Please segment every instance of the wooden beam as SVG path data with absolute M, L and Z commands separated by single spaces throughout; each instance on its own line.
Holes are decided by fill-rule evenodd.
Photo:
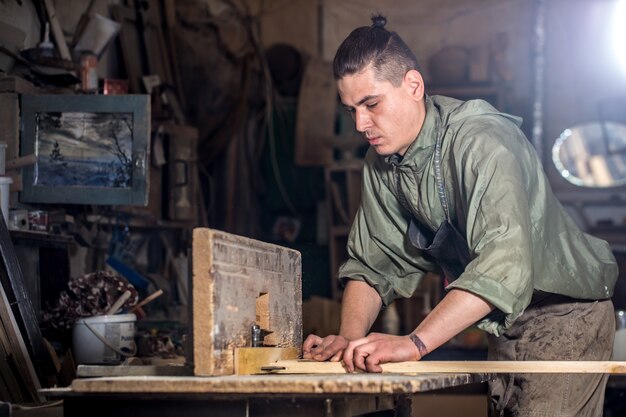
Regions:
M 37 161 L 37 158 L 35 154 L 30 154 L 24 156 L 6 160 L 6 170 L 18 169 L 27 166 L 35 165 Z
M 626 362 L 610 361 L 414 361 L 382 364 L 383 373 L 417 374 L 426 373 L 479 373 L 483 374 L 502 373 L 593 373 L 626 374 Z M 343 374 L 348 373 L 342 362 L 322 362 L 307 360 L 281 360 L 269 364 L 261 369 L 267 372 L 286 374 Z

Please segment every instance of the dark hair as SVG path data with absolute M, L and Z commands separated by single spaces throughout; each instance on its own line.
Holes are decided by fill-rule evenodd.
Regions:
M 400 84 L 406 72 L 412 69 L 417 69 L 417 61 L 414 54 L 396 32 L 390 32 L 384 28 L 387 21 L 385 17 L 379 14 L 372 16 L 372 25 L 360 27 L 352 31 L 339 47 L 336 53 L 333 63 L 334 76 L 337 81 L 347 75 L 355 74 L 371 64 L 375 71 L 375 75 L 377 79 L 388 81 L 396 86 Z

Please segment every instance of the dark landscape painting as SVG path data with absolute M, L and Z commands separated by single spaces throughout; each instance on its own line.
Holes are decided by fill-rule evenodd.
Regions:
M 39 112 L 36 117 L 36 148 L 37 162 L 34 173 L 33 185 L 44 186 L 78 186 L 120 188 L 130 188 L 132 184 L 133 113 L 54 112 Z

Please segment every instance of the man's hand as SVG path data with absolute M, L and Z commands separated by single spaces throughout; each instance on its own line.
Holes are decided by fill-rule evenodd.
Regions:
M 319 361 L 330 360 L 335 362 L 341 360 L 344 350 L 348 345 L 349 341 L 344 337 L 336 335 L 330 335 L 324 338 L 312 334 L 308 336 L 303 344 L 303 359 L 313 359 Z
M 382 372 L 381 363 L 393 362 L 412 361 L 421 359 L 420 353 L 417 347 L 408 336 L 399 336 L 377 333 L 371 333 L 367 336 L 350 342 L 343 352 L 343 361 L 348 371 L 351 372 L 356 368 L 369 372 L 374 372 L 378 373 Z
M 303 358 L 321 361 L 329 360 L 338 362 L 342 358 L 344 351 L 350 340 L 354 340 L 365 336 L 376 318 L 381 307 L 382 301 L 376 290 L 365 282 L 350 280 L 346 285 L 343 295 L 339 335 L 332 335 L 322 338 L 316 335 L 309 335 L 303 344 Z

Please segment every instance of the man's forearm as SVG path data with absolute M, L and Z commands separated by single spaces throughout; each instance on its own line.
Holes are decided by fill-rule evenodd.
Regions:
M 349 340 L 360 338 L 366 335 L 379 314 L 382 305 L 382 301 L 377 291 L 368 284 L 364 282 L 351 280 L 347 284 L 343 294 L 342 305 L 340 330 L 339 334 Z
M 457 289 L 452 289 L 420 324 L 413 333 L 416 335 L 425 346 L 429 353 L 446 342 L 466 328 L 472 325 L 492 311 L 494 307 L 482 298 L 476 295 L 466 291 Z

